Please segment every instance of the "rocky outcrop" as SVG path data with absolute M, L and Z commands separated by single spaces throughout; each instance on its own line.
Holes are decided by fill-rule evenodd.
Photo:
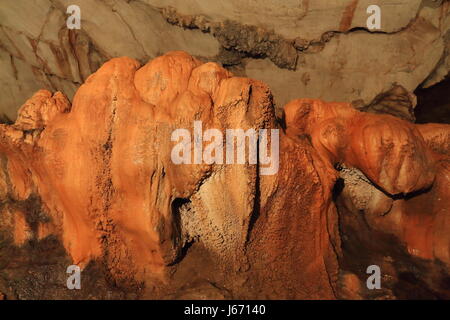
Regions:
M 450 240 L 445 231 L 449 228 L 448 194 L 449 190 L 448 159 L 450 125 L 413 125 L 390 115 L 377 115 L 355 111 L 349 104 L 326 104 L 318 100 L 301 99 L 290 102 L 285 108 L 287 130 L 297 135 L 306 134 L 311 137 L 312 144 L 324 161 L 336 167 L 340 173 L 335 188 L 335 197 L 339 215 L 343 252 L 340 265 L 343 269 L 358 274 L 362 278 L 367 277 L 362 265 L 378 265 L 384 272 L 384 290 L 378 293 L 378 298 L 450 298 L 450 289 L 444 284 L 447 278 L 450 259 Z M 374 296 L 370 292 L 358 289 L 358 296 Z M 345 291 L 347 280 L 342 280 Z M 414 292 L 409 291 L 410 286 L 416 288 Z
M 21 108 L 15 125 L 1 127 L 2 152 L 8 155 L 8 178 L 11 182 L 11 196 L 17 201 L 24 201 L 33 195 L 42 200 L 42 209 L 49 217 L 48 222 L 38 222 L 38 228 L 51 230 L 63 240 L 64 246 L 74 263 L 83 266 L 94 260 L 103 260 L 112 276 L 120 280 L 135 279 L 151 284 L 167 281 L 169 267 L 179 262 L 187 244 L 198 241 L 214 258 L 214 263 L 222 268 L 222 276 L 230 275 L 226 285 L 237 296 L 266 295 L 267 291 L 238 292 L 239 281 L 257 281 L 245 271 L 253 273 L 260 269 L 268 270 L 261 260 L 262 252 L 266 259 L 275 260 L 269 273 L 278 284 L 268 296 L 303 297 L 333 297 L 332 284 L 327 277 L 338 272 L 328 233 L 324 232 L 329 221 L 325 216 L 319 217 L 321 210 L 328 210 L 330 189 L 324 195 L 319 181 L 304 191 L 315 198 L 324 199 L 304 212 L 296 207 L 290 220 L 286 215 L 272 216 L 273 206 L 291 208 L 287 200 L 293 197 L 297 178 L 315 179 L 314 167 L 308 163 L 308 154 L 285 137 L 280 144 L 292 150 L 284 156 L 309 166 L 309 177 L 305 177 L 302 165 L 292 171 L 288 161 L 283 161 L 276 179 L 263 178 L 255 165 L 195 164 L 176 165 L 171 158 L 171 135 L 174 130 L 192 127 L 194 121 L 201 121 L 204 128 L 234 128 L 249 129 L 276 128 L 271 92 L 264 84 L 254 80 L 232 77 L 229 72 L 213 63 L 203 64 L 183 52 L 173 52 L 158 58 L 140 68 L 137 61 L 127 58 L 114 59 L 105 64 L 79 88 L 72 105 L 59 93 L 53 95 L 47 91 L 39 91 Z M 317 266 L 304 274 L 293 272 L 299 256 Z M 285 281 L 293 276 L 299 280 L 290 291 L 284 291 Z M 318 235 L 312 238 L 296 229 L 296 225 L 306 227 Z M 14 213 L 14 224 L 18 230 L 26 221 Z M 287 188 L 275 203 L 266 201 L 280 192 L 279 188 Z M 312 248 L 306 252 L 297 247 L 299 241 Z M 289 222 L 294 229 L 287 234 L 281 230 Z M 264 211 L 272 218 L 254 220 Z M 250 250 L 249 241 L 263 242 Z M 234 188 L 229 188 L 228 182 L 233 180 Z M 307 227 L 302 219 L 309 219 Z M 318 281 L 323 285 L 315 287 Z
M 447 296 L 447 288 L 443 287 L 450 263 L 448 229 L 448 145 L 450 130 L 448 125 L 419 125 L 388 115 L 357 111 L 350 103 L 328 103 L 314 99 L 294 100 L 284 107 L 284 121 L 277 120 L 270 89 L 260 81 L 234 76 L 216 63 L 203 63 L 182 51 L 168 53 L 143 65 L 131 58 L 116 58 L 107 62 L 80 87 L 71 104 L 63 94 L 40 90 L 22 106 L 14 124 L 0 126 L 0 150 L 5 154 L 0 189 L 3 199 L 0 228 L 10 246 L 21 248 L 34 241 L 40 243 L 53 237 L 61 240 L 69 262 L 90 270 L 100 263 L 108 280 L 127 290 L 146 287 L 141 298 L 267 298 L 318 299 L 374 297 L 374 292 L 365 292 L 365 268 L 377 263 L 390 278 L 376 297 L 394 298 L 406 293 L 404 284 L 420 286 L 434 295 Z M 188 146 L 191 163 L 175 163 L 172 149 L 180 140 L 172 134 L 180 129 L 195 130 L 196 120 L 205 129 L 269 130 L 271 144 L 279 139 L 279 166 L 275 175 L 262 174 L 265 164 L 245 161 L 241 164 L 202 162 L 196 147 L 209 145 L 197 137 Z M 14 293 L 1 286 L 1 291 L 12 297 Z M 355 256 L 361 246 L 367 246 L 363 254 Z M 425 266 L 428 273 L 411 271 Z M 413 273 L 414 282 L 403 275 Z M 215 139 L 223 147 L 229 142 Z

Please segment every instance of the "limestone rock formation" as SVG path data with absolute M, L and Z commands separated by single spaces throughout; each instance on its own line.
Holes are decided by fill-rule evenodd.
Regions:
M 0 264 L 13 278 L 15 269 L 10 266 L 11 250 L 19 250 L 18 257 L 36 254 L 36 249 L 48 247 L 47 255 L 60 257 L 49 265 L 76 264 L 82 266 L 90 279 L 97 277 L 115 285 L 110 297 L 129 297 L 129 291 L 144 298 L 235 298 L 310 299 L 404 297 L 411 285 L 419 286 L 427 297 L 449 297 L 449 289 L 444 285 L 450 265 L 448 198 L 450 126 L 437 124 L 417 125 L 393 116 L 358 111 L 349 103 L 328 103 L 315 99 L 296 99 L 285 106 L 283 120 L 277 120 L 271 90 L 260 81 L 235 76 L 216 63 L 204 63 L 184 52 L 174 51 L 154 59 L 143 66 L 136 60 L 124 57 L 111 59 L 84 81 L 71 102 L 60 92 L 38 91 L 21 107 L 14 125 L 0 124 L 0 150 L 3 154 L 0 187 L 2 202 L 0 217 Z M 189 147 L 194 162 L 178 164 L 173 161 L 174 131 L 180 129 L 195 130 L 195 121 L 201 122 L 203 130 L 210 129 L 279 129 L 279 168 L 275 175 L 261 175 L 262 163 L 254 164 L 249 161 L 239 164 L 197 162 L 196 145 L 207 146 L 207 141 L 193 140 Z M 373 263 L 381 266 L 387 279 L 383 291 L 375 293 L 365 290 L 365 268 Z M 25 296 L 20 287 L 13 290 L 0 282 L 0 291 L 11 297 Z M 68 294 L 64 288 L 54 290 L 54 297 Z M 95 295 L 95 289 L 88 287 L 82 295 Z M 273 144 L 278 136 L 271 134 L 270 140 Z M 229 143 L 218 139 L 219 146 Z M 60 278 L 65 269 L 54 275 Z M 34 298 L 43 294 L 37 289 Z
M 450 261 L 450 239 L 444 230 L 449 230 L 448 192 L 449 180 L 448 156 L 450 125 L 413 125 L 390 115 L 378 115 L 358 112 L 348 104 L 342 103 L 327 104 L 317 100 L 302 99 L 291 102 L 285 106 L 286 128 L 295 135 L 308 135 L 314 147 L 323 159 L 338 168 L 340 177 L 335 189 L 336 203 L 339 212 L 341 237 L 343 237 L 343 256 L 341 267 L 363 275 L 360 263 L 374 264 L 382 267 L 391 284 L 395 281 L 399 282 L 396 292 L 392 287 L 383 293 L 386 297 L 411 298 L 449 298 L 450 290 L 443 284 L 448 276 L 448 268 Z M 417 291 L 413 293 L 400 290 L 404 275 L 411 276 Z
M 167 280 L 167 268 L 178 261 L 187 242 L 200 241 L 205 250 L 215 256 L 214 263 L 223 268 L 223 274 L 231 274 L 229 286 L 238 286 L 236 278 L 257 281 L 245 273 L 251 267 L 269 272 L 260 255 L 275 260 L 270 274 L 278 280 L 277 296 L 294 297 L 333 297 L 328 273 L 337 273 L 337 264 L 327 233 L 323 233 L 328 222 L 325 218 L 315 218 L 330 202 L 316 200 L 317 205 L 303 212 L 300 203 L 294 212 L 301 212 L 304 217 L 294 215 L 289 223 L 293 227 L 302 225 L 305 218 L 309 218 L 308 229 L 318 235 L 314 238 L 298 231 L 288 234 L 279 229 L 287 224 L 287 216 L 274 217 L 269 221 L 253 222 L 262 211 L 273 212 L 272 206 L 291 208 L 288 199 L 294 197 L 296 178 L 304 178 L 303 165 L 291 170 L 288 161 L 284 161 L 277 179 L 261 178 L 255 165 L 196 164 L 176 165 L 171 159 L 171 134 L 175 129 L 192 127 L 194 120 L 202 121 L 203 127 L 255 129 L 276 127 L 272 98 L 269 89 L 258 81 L 234 77 L 226 70 L 213 63 L 203 64 L 183 52 L 173 52 L 153 60 L 140 69 L 137 61 L 127 58 L 112 59 L 91 76 L 76 94 L 72 106 L 59 92 L 53 95 L 47 91 L 39 91 L 21 108 L 15 125 L 1 127 L 1 149 L 8 157 L 7 167 L 12 199 L 22 201 L 34 196 L 42 201 L 41 209 L 50 218 L 45 222 L 38 222 L 37 230 L 49 230 L 61 238 L 74 264 L 85 266 L 92 260 L 102 260 L 114 278 L 139 280 L 148 283 Z M 24 227 L 30 239 L 39 237 L 21 213 L 13 213 L 16 243 L 23 244 Z M 293 151 L 287 157 L 298 154 L 299 160 L 307 164 L 307 154 L 284 137 L 280 143 Z M 316 266 L 305 274 L 299 274 L 295 269 L 299 255 Z M 292 292 L 282 292 L 286 279 L 299 277 Z M 322 198 L 318 185 L 304 190 L 312 196 Z M 279 186 L 288 190 L 279 196 L 280 200 L 266 203 L 268 198 L 277 195 Z M 306 252 L 297 246 L 300 240 L 312 249 Z M 249 241 L 264 241 L 265 242 L 250 250 Z M 264 292 L 258 294 L 276 297 L 275 293 Z M 250 297 L 257 292 L 235 294 Z M 250 238 L 250 228 L 257 235 Z M 234 188 L 229 189 L 229 181 L 233 181 Z M 309 175 L 315 176 L 310 164 Z M 298 286 L 308 292 L 299 292 Z M 316 288 L 317 280 L 323 284 Z M 288 245 L 290 250 L 280 250 Z

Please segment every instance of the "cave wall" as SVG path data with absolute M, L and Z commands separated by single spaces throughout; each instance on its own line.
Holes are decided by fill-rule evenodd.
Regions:
M 445 98 L 448 68 L 449 1 L 286 1 L 282 6 L 274 1 L 99 1 L 80 1 L 82 30 L 67 30 L 65 9 L 72 2 L 61 0 L 7 1 L 0 5 L 0 108 L 1 118 L 0 133 L 1 168 L 0 173 L 0 265 L 5 273 L 0 289 L 9 298 L 57 297 L 70 296 L 64 288 L 44 293 L 45 265 L 59 273 L 68 262 L 81 265 L 89 277 L 98 277 L 109 294 L 89 288 L 78 297 L 119 298 L 133 297 L 146 284 L 145 298 L 378 298 L 449 298 L 448 182 L 449 126 L 433 124 L 415 125 L 416 92 L 420 109 L 419 122 L 446 122 L 423 116 L 429 104 L 438 115 L 449 106 L 446 101 L 432 99 L 436 90 Z M 280 174 L 272 177 L 260 176 L 254 167 L 193 166 L 177 168 L 169 159 L 169 131 L 200 119 L 210 126 L 281 129 Z M 364 290 L 365 266 L 372 264 L 382 265 L 384 289 L 375 293 Z M 366 30 L 366 9 L 372 3 L 382 8 L 382 28 L 377 31 Z M 23 276 L 33 271 L 38 281 Z M 38 258 L 40 250 L 49 254 Z M 28 290 L 30 280 L 36 288 Z
M 136 60 L 126 57 L 110 59 L 78 89 L 72 104 L 61 92 L 38 91 L 21 107 L 15 124 L 0 124 L 0 151 L 4 156 L 1 169 L 0 262 L 6 275 L 0 283 L 0 290 L 13 298 L 24 297 L 25 283 L 8 286 L 25 269 L 42 274 L 35 264 L 23 260 L 48 246 L 52 251 L 40 261 L 56 269 L 68 260 L 89 272 L 99 272 L 100 279 L 119 284 L 115 293 L 122 296 L 129 292 L 148 298 L 193 297 L 296 299 L 371 298 L 403 298 L 418 283 L 424 297 L 450 297 L 447 283 L 450 255 L 448 198 L 450 126 L 443 124 L 415 124 L 410 120 L 372 110 L 358 111 L 348 102 L 326 102 L 316 99 L 296 99 L 285 105 L 283 119 L 276 118 L 272 92 L 262 81 L 235 76 L 215 63 L 203 63 L 185 52 L 175 51 L 156 58 L 143 66 Z M 278 129 L 276 136 L 271 133 L 270 140 L 279 142 L 279 170 L 269 175 L 262 174 L 263 163 L 175 163 L 172 158 L 174 129 L 192 127 L 193 121 L 202 121 L 204 128 Z M 383 291 L 364 291 L 365 269 L 372 263 L 383 267 Z M 42 297 L 44 293 L 38 291 L 31 296 Z M 9 258 L 16 251 L 19 258 Z
M 290 100 L 299 97 L 319 98 L 331 101 L 356 101 L 360 104 L 368 104 L 377 94 L 390 88 L 394 82 L 413 92 L 420 85 L 427 87 L 439 81 L 449 72 L 448 52 L 449 2 L 412 0 L 392 1 L 345 0 L 341 1 L 283 1 L 282 5 L 275 1 L 176 1 L 140 0 L 136 1 L 114 0 L 82 0 L 75 2 L 81 8 L 81 30 L 68 30 L 66 26 L 66 8 L 74 2 L 66 0 L 3 1 L 0 6 L 0 112 L 4 120 L 15 120 L 18 107 L 37 90 L 43 88 L 53 91 L 60 90 L 72 99 L 74 92 L 88 76 L 99 68 L 102 63 L 114 57 L 127 56 L 143 63 L 170 50 L 185 50 L 199 59 L 218 62 L 238 75 L 251 77 L 266 82 L 272 89 L 278 110 Z M 367 30 L 367 7 L 373 3 L 381 7 L 381 30 Z

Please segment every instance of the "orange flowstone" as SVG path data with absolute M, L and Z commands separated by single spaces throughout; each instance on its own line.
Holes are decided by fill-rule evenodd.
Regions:
M 320 100 L 300 99 L 290 102 L 285 108 L 285 114 L 288 131 L 295 135 L 307 134 L 311 137 L 312 144 L 323 160 L 331 165 L 342 164 L 347 167 L 359 169 L 376 186 L 391 197 L 398 198 L 389 212 L 368 221 L 370 226 L 378 230 L 393 233 L 406 245 L 408 252 L 412 255 L 427 259 L 437 258 L 450 265 L 450 238 L 445 230 L 450 230 L 450 213 L 448 209 L 450 202 L 449 176 L 450 126 L 438 124 L 415 125 L 389 115 L 377 115 L 359 112 L 346 103 L 326 103 Z M 385 198 L 392 203 L 392 199 Z
M 179 200 L 191 203 L 202 230 L 214 226 L 202 240 L 208 249 L 237 274 L 248 274 L 263 297 L 284 298 L 336 298 L 339 268 L 337 257 L 341 254 L 337 212 L 331 192 L 339 173 L 333 167 L 339 163 L 359 169 L 376 185 L 389 195 L 407 194 L 431 188 L 424 201 L 434 201 L 434 208 L 428 212 L 418 203 L 405 201 L 399 222 L 404 229 L 397 236 L 423 258 L 438 257 L 449 264 L 448 227 L 448 169 L 443 161 L 448 158 L 440 150 L 448 150 L 448 126 L 417 126 L 391 116 L 360 113 L 346 103 L 331 103 L 310 99 L 294 100 L 285 106 L 285 131 L 276 121 L 270 90 L 260 81 L 236 77 L 215 63 L 202 63 L 184 52 L 170 52 L 142 66 L 131 58 L 113 58 L 87 79 L 77 92 L 72 104 L 61 94 L 41 90 L 25 103 L 14 125 L 0 125 L 0 150 L 8 156 L 8 169 L 15 198 L 22 201 L 32 194 L 38 194 L 52 219 L 51 226 L 38 226 L 39 239 L 52 232 L 60 236 L 74 263 L 84 266 L 93 259 L 102 259 L 115 277 L 165 280 L 166 267 L 177 262 L 186 240 L 180 217 Z M 171 160 L 171 132 L 179 128 L 189 128 L 195 120 L 201 120 L 205 128 L 280 129 L 280 167 L 277 176 L 259 176 L 256 166 L 227 167 L 223 165 L 175 165 Z M 209 242 L 222 229 L 226 241 Z M 358 286 L 352 277 L 347 281 L 351 291 L 358 291 Z M 24 237 L 18 231 L 18 242 Z M 19 220 L 17 228 L 23 230 Z

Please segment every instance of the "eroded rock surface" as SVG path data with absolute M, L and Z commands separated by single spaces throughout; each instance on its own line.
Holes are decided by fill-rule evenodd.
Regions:
M 448 298 L 450 293 L 448 285 L 450 240 L 445 231 L 449 229 L 448 211 L 449 161 L 448 155 L 450 126 L 437 124 L 413 125 L 390 115 L 377 115 L 355 111 L 349 104 L 341 103 L 327 104 L 317 100 L 301 99 L 290 102 L 285 108 L 287 128 L 297 135 L 308 134 L 311 138 L 312 144 L 323 159 L 338 168 L 340 177 L 335 186 L 335 197 L 339 215 L 343 254 L 340 261 L 341 268 L 358 274 L 363 280 L 366 276 L 363 265 L 379 265 L 384 272 L 383 280 L 386 285 L 378 293 L 357 289 L 358 293 L 346 292 L 350 297 L 361 296 L 380 298 Z M 347 282 L 354 281 L 343 278 L 344 291 L 349 291 Z
M 39 91 L 22 106 L 14 125 L 0 125 L 0 149 L 7 156 L 2 161 L 0 190 L 3 201 L 0 223 L 4 246 L 0 262 L 8 260 L 9 248 L 26 248 L 30 244 L 59 238 L 68 257 L 58 251 L 57 274 L 64 262 L 77 264 L 89 271 L 90 280 L 98 276 L 112 293 L 102 297 L 128 297 L 130 291 L 142 298 L 276 298 L 309 299 L 403 297 L 409 286 L 419 286 L 427 297 L 448 297 L 448 289 L 445 285 L 450 261 L 448 199 L 449 125 L 417 125 L 390 115 L 356 111 L 350 103 L 329 103 L 313 99 L 294 100 L 284 107 L 284 121 L 277 120 L 271 92 L 263 82 L 237 77 L 215 63 L 203 63 L 184 52 L 175 51 L 154 59 L 143 66 L 136 60 L 124 57 L 110 60 L 86 80 L 76 93 L 72 103 L 60 92 Z M 279 171 L 273 175 L 261 175 L 261 164 L 175 164 L 171 157 L 173 145 L 172 134 L 176 129 L 193 129 L 194 121 L 201 121 L 203 129 L 279 129 Z M 388 278 L 382 292 L 365 291 L 365 267 L 377 263 Z M 10 298 L 40 297 L 39 287 L 29 296 L 0 283 L 0 290 Z M 63 282 L 60 295 L 68 295 Z M 93 287 L 85 295 L 98 295 Z
M 75 3 L 81 8 L 81 30 L 70 30 L 66 27 L 67 7 L 73 4 L 70 0 L 4 1 L 0 5 L 0 112 L 3 122 L 15 121 L 17 109 L 28 97 L 41 88 L 64 92 L 70 101 L 81 84 L 106 61 L 115 57 L 128 56 L 142 63 L 171 50 L 183 50 L 204 61 L 215 61 L 237 74 L 263 81 L 269 85 L 275 97 L 275 105 L 280 111 L 284 104 L 299 97 L 317 98 L 329 101 L 361 101 L 367 106 L 379 93 L 389 90 L 395 82 L 411 92 L 420 86 L 428 87 L 444 79 L 449 71 L 449 1 L 413 0 L 390 1 L 374 0 L 292 0 L 280 2 L 271 0 L 257 1 L 212 1 L 148 0 L 80 0 Z M 381 7 L 381 30 L 368 30 L 366 22 L 369 15 L 366 10 L 371 4 Z
M 228 128 L 255 129 L 276 127 L 271 93 L 264 83 L 249 79 L 233 77 L 229 72 L 213 63 L 204 64 L 183 52 L 173 52 L 153 60 L 140 69 L 138 61 L 128 58 L 114 59 L 105 64 L 79 88 L 72 105 L 59 93 L 53 95 L 47 91 L 38 91 L 21 109 L 16 124 L 2 127 L 2 151 L 8 155 L 8 176 L 11 182 L 10 196 L 20 202 L 36 194 L 42 200 L 42 208 L 49 216 L 48 221 L 38 223 L 38 228 L 49 229 L 62 238 L 64 246 L 75 264 L 86 266 L 91 261 L 101 259 L 108 267 L 108 271 L 118 279 L 136 279 L 150 284 L 169 281 L 169 266 L 177 263 L 187 242 L 199 242 L 213 257 L 222 274 L 230 277 L 224 285 L 236 296 L 301 297 L 334 297 L 329 275 L 337 272 L 336 258 L 332 250 L 328 234 L 323 232 L 328 222 L 328 218 L 314 218 L 329 204 L 330 187 L 324 196 L 312 165 L 308 163 L 308 154 L 287 138 L 282 138 L 281 147 L 286 147 L 300 157 L 299 161 L 310 167 L 309 173 L 303 173 L 303 165 L 292 171 L 288 161 L 283 161 L 277 179 L 261 178 L 255 165 L 175 165 L 171 159 L 171 134 L 175 129 L 192 127 L 194 120 L 202 121 L 204 129 L 211 127 L 224 130 Z M 324 200 L 303 212 L 297 207 L 290 223 L 293 231 L 286 234 L 280 228 L 289 223 L 283 215 L 262 225 L 254 225 L 261 211 L 273 212 L 272 206 L 290 207 L 286 200 L 294 196 L 295 178 L 316 179 L 317 183 L 303 191 Z M 272 293 L 255 286 L 250 292 L 238 292 L 242 282 L 254 282 L 257 278 L 247 275 L 266 268 L 260 258 L 263 252 L 273 263 L 271 274 L 279 285 L 270 284 Z M 305 274 L 296 273 L 297 254 L 316 266 Z M 307 228 L 318 235 L 313 238 L 295 228 L 306 218 L 310 219 Z M 277 193 L 277 184 L 287 189 L 277 202 L 265 203 Z M 283 289 L 287 280 L 294 275 L 299 280 L 289 292 Z M 13 223 L 19 229 L 27 222 L 16 212 Z M 265 241 L 256 249 L 249 249 L 249 241 L 261 241 Z M 306 252 L 297 246 L 300 240 L 312 248 Z M 233 181 L 234 188 L 229 188 L 229 181 Z M 250 228 L 256 236 L 250 237 Z M 281 251 L 287 244 L 290 249 Z M 316 289 L 317 280 L 322 284 Z M 17 241 L 24 242 L 21 235 Z

